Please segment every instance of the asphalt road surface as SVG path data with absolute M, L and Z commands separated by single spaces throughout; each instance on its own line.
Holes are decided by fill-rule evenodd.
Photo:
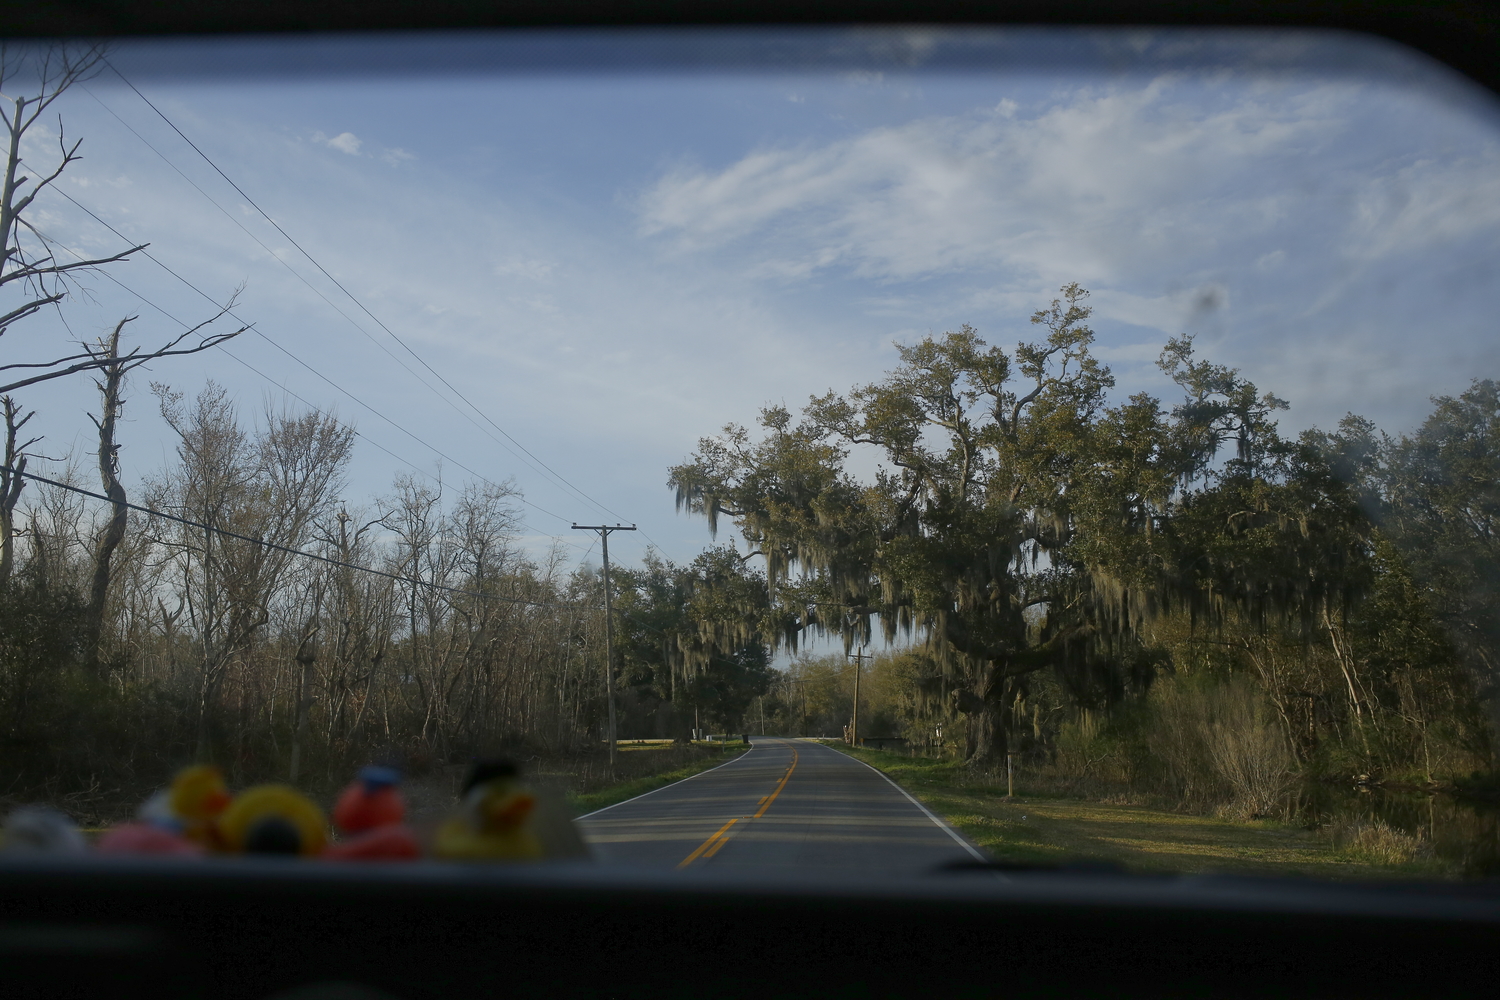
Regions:
M 855 871 L 892 875 L 921 873 L 946 863 L 984 857 L 975 848 L 873 768 L 827 746 L 808 740 L 756 737 L 749 751 L 728 763 L 666 787 L 580 818 L 577 823 L 597 860 L 608 863 L 659 868 Z

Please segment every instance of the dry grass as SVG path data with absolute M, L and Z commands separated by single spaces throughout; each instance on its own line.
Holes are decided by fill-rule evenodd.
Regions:
M 1351 862 L 1384 866 L 1401 866 L 1428 859 L 1433 855 L 1430 846 L 1421 836 L 1413 836 L 1392 827 L 1382 820 L 1356 820 L 1332 825 L 1326 832 L 1334 850 Z

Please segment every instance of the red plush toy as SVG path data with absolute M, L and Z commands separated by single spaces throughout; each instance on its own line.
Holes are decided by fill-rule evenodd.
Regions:
M 422 855 L 414 833 L 402 823 L 406 810 L 398 789 L 399 773 L 393 768 L 370 766 L 361 770 L 356 781 L 342 792 L 334 809 L 333 820 L 343 839 L 327 848 L 321 857 L 331 860 L 358 861 L 381 861 L 414 860 Z
M 206 852 L 202 846 L 169 829 L 149 823 L 135 822 L 113 827 L 102 834 L 95 846 L 96 853 L 112 855 L 144 855 L 201 856 Z

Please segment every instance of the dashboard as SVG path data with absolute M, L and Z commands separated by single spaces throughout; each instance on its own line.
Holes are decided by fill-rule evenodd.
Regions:
M 896 880 L 729 878 L 709 872 L 667 875 L 573 862 L 520 866 L 441 864 L 339 866 L 293 861 L 16 860 L 0 865 L 0 957 L 10 997 L 301 998 L 553 996 L 622 997 L 1198 996 L 1259 997 L 1402 996 L 1447 997 L 1491 995 L 1500 972 L 1500 898 L 1488 887 L 1329 884 L 1216 877 L 1146 877 L 1087 871 L 1016 871 L 976 867 Z

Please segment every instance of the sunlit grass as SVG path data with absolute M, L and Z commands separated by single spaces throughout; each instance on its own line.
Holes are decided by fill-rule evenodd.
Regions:
M 1409 847 L 1368 832 L 1340 844 L 1327 833 L 1271 820 L 1240 821 L 1129 805 L 1047 796 L 1029 796 L 1019 784 L 1015 798 L 1007 799 L 1005 785 L 968 772 L 961 764 L 829 743 L 832 747 L 868 763 L 890 776 L 996 860 L 1025 864 L 1106 863 L 1134 872 L 1214 873 L 1347 879 L 1398 876 L 1452 877 L 1451 868 Z

